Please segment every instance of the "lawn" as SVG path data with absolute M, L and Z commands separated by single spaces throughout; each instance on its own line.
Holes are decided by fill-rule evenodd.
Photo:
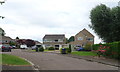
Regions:
M 12 55 L 5 54 L 0 54 L 1 55 L 2 55 L 2 64 L 5 65 L 32 65 L 30 63 L 23 59 L 19 57 Z M 0 59 L 1 61 L 1 57 Z
M 91 52 L 85 51 L 78 51 L 70 53 L 72 54 L 82 56 L 97 56 L 97 54 L 93 52 L 89 51 Z
M 53 50 L 46 50 L 46 49 L 43 51 L 55 51 Z M 35 50 L 30 50 L 33 51 L 37 51 Z

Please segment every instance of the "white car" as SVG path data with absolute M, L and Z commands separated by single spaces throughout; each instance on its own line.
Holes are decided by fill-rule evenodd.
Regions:
M 27 45 L 20 45 L 20 48 L 23 49 L 27 49 L 28 48 Z
M 32 50 L 35 50 L 37 46 L 35 45 L 36 46 L 32 46 Z

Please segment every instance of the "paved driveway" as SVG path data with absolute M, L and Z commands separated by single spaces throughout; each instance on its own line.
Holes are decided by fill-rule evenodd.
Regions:
M 78 59 L 70 57 L 65 56 L 52 53 L 36 52 L 28 52 L 23 50 L 17 49 L 13 50 L 11 51 L 13 52 L 3 52 L 5 53 L 14 55 L 22 57 L 27 59 L 33 63 L 37 66 L 38 66 L 39 70 L 118 70 L 118 68 L 113 66 L 106 65 L 95 62 L 90 62 L 82 59 Z

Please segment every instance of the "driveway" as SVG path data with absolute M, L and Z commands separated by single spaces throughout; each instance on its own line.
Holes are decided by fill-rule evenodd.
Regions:
M 118 70 L 118 67 L 111 66 L 102 64 L 95 62 L 91 62 L 81 59 L 74 58 L 61 55 L 60 55 L 53 53 L 37 52 L 30 52 L 23 50 L 18 49 L 14 49 L 14 50 L 11 51 L 13 52 L 4 52 L 2 53 L 10 54 L 22 57 L 30 61 L 36 65 L 34 66 L 37 66 L 39 70 Z

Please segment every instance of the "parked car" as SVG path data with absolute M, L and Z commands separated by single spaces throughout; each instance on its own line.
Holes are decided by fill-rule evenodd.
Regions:
M 20 45 L 20 48 L 23 49 L 27 49 L 28 48 L 27 45 Z
M 11 52 L 12 47 L 9 45 L 2 45 L 1 50 L 2 48 L 2 52 L 6 51 Z
M 37 46 L 35 45 L 36 46 L 32 46 L 32 50 L 35 50 Z
M 16 46 L 12 46 L 12 49 L 16 49 Z
M 83 51 L 85 49 L 81 47 L 76 50 L 78 51 Z
M 76 45 L 76 51 L 83 51 L 85 49 L 83 48 L 82 47 L 78 45 L 77 47 Z

